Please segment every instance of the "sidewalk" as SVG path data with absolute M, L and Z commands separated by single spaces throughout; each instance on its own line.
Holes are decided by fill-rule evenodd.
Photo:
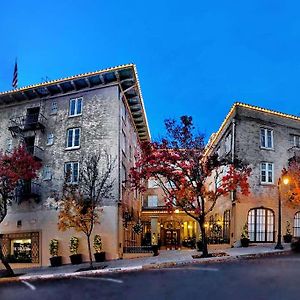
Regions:
M 6 278 L 0 278 L 0 283 L 5 282 L 27 281 L 44 280 L 75 277 L 78 276 L 97 275 L 118 272 L 123 272 L 136 271 L 145 269 L 160 268 L 193 263 L 212 263 L 225 261 L 242 258 L 249 258 L 276 255 L 281 255 L 290 253 L 290 244 L 284 244 L 284 250 L 274 250 L 275 244 L 263 244 L 261 245 L 255 245 L 244 248 L 232 248 L 221 250 L 211 250 L 210 253 L 217 253 L 222 252 L 227 254 L 227 256 L 204 258 L 199 258 L 193 259 L 192 255 L 199 255 L 202 253 L 195 250 L 162 250 L 158 256 L 154 257 L 147 257 L 131 259 L 124 259 L 108 261 L 100 263 L 94 263 L 94 267 L 100 267 L 96 270 L 76 272 L 79 269 L 83 269 L 89 267 L 88 263 L 84 263 L 79 265 L 64 265 L 60 267 L 41 267 L 21 269 L 16 269 L 15 272 L 18 277 Z

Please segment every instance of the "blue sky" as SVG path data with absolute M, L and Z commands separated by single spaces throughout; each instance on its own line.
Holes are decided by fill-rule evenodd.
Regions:
M 0 91 L 11 89 L 11 82 L 15 57 L 18 56 L 19 78 L 19 87 L 40 82 L 45 78 L 55 79 L 108 67 L 132 62 L 137 65 L 151 132 L 154 138 L 163 131 L 163 119 L 170 117 L 177 117 L 184 114 L 192 115 L 198 128 L 208 136 L 217 129 L 234 102 L 239 101 L 289 113 L 300 115 L 299 87 L 300 77 L 300 1 L 253 0 L 249 1 L 155 1 L 101 1 L 54 0 L 50 1 L 20 1 L 2 1 L 0 5 Z

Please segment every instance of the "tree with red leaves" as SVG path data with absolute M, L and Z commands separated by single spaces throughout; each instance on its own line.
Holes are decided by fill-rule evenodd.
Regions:
M 7 214 L 7 209 L 8 203 L 14 199 L 14 190 L 22 180 L 27 181 L 36 178 L 37 172 L 41 167 L 41 163 L 35 160 L 26 150 L 25 146 L 19 146 L 21 147 L 15 148 L 13 152 L 9 154 L 0 152 L 0 224 Z M 2 249 L 1 240 L 0 243 L 0 258 L 3 264 L 6 268 L 9 276 L 14 275 L 13 271 L 6 260 L 3 254 Z
M 143 191 L 146 189 L 145 185 L 149 179 L 154 179 L 163 191 L 165 196 L 166 205 L 171 212 L 175 207 L 181 209 L 189 216 L 198 222 L 201 232 L 201 236 L 203 247 L 203 258 L 208 256 L 207 242 L 205 226 L 206 217 L 214 208 L 218 199 L 223 196 L 227 195 L 231 192 L 239 191 L 246 196 L 249 192 L 249 187 L 248 180 L 251 170 L 247 165 L 236 159 L 233 162 L 225 159 L 220 159 L 217 154 L 207 154 L 205 145 L 203 135 L 196 133 L 193 125 L 192 118 L 188 116 L 182 116 L 179 123 L 173 119 L 165 121 L 167 137 L 158 142 L 146 142 L 142 144 L 140 153 L 135 167 L 131 169 L 130 179 L 133 187 Z
M 283 169 L 282 172 L 282 177 L 286 177 L 289 179 L 289 183 L 287 193 L 287 200 L 286 204 L 291 207 L 294 208 L 298 208 L 300 205 L 300 162 L 299 157 L 295 156 L 289 160 L 289 162 L 288 167 Z

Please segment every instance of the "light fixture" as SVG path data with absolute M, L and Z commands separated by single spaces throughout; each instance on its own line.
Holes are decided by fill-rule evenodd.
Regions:
M 284 185 L 287 185 L 289 182 L 289 178 L 288 177 L 284 177 L 283 180 Z
M 175 213 L 179 213 L 179 209 L 175 209 Z

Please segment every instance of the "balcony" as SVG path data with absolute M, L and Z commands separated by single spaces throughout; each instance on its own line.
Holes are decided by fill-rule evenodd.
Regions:
M 150 206 L 144 205 L 143 207 L 142 205 L 142 210 L 145 211 L 168 211 L 168 210 L 167 206 L 163 205 L 164 206 Z
M 26 146 L 26 148 L 27 152 L 31 154 L 36 160 L 41 161 L 44 159 L 44 150 L 41 148 L 37 146 Z
M 24 131 L 35 130 L 44 130 L 46 125 L 46 120 L 47 120 L 43 114 L 39 113 L 35 113 L 33 114 L 27 114 L 24 125 Z
M 19 204 L 24 201 L 27 200 L 32 199 L 36 202 L 38 203 L 40 199 L 40 195 L 41 185 L 36 182 L 32 181 L 25 181 L 17 187 L 15 192 L 16 194 L 16 199 Z
M 10 130 L 13 135 L 17 135 L 22 133 L 26 131 L 35 130 L 40 130 L 43 132 L 45 128 L 46 124 L 46 120 L 47 120 L 44 115 L 39 112 L 35 113 L 27 113 L 27 115 L 23 116 L 19 116 L 11 118 L 10 117 L 8 129 Z

